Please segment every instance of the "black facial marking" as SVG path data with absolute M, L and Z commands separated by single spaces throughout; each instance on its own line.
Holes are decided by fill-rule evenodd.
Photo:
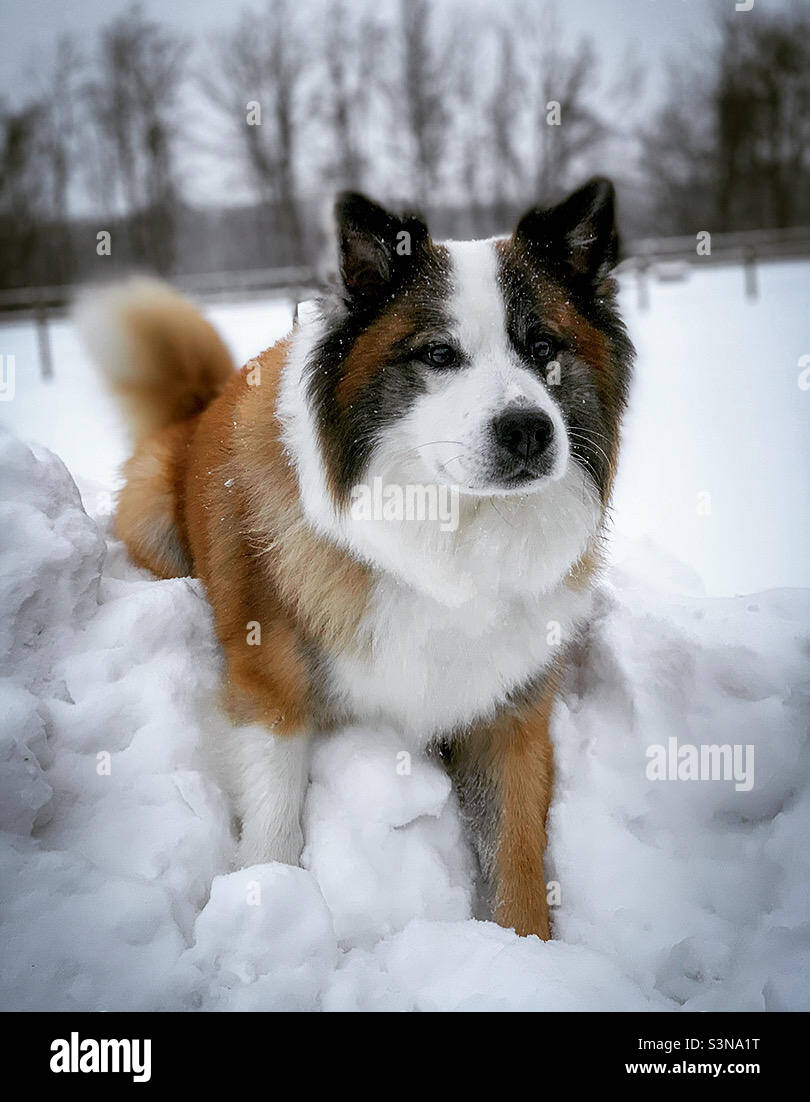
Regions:
M 634 352 L 616 308 L 614 281 L 609 277 L 618 249 L 614 218 L 612 187 L 605 181 L 595 181 L 551 211 L 532 211 L 522 219 L 514 235 L 501 249 L 499 277 L 506 308 L 508 334 L 511 344 L 528 368 L 537 372 L 558 404 L 568 429 L 572 455 L 593 481 L 605 503 L 609 495 L 621 416 L 625 406 Z M 553 359 L 539 362 L 531 347 L 536 336 L 552 338 Z M 553 364 L 559 364 L 559 382 Z
M 418 359 L 418 350 L 428 343 L 424 335 L 445 333 L 449 323 L 442 307 L 449 293 L 449 261 L 444 251 L 430 241 L 426 225 L 417 215 L 394 216 L 362 196 L 342 196 L 336 207 L 341 265 L 340 307 L 334 311 L 326 335 L 313 350 L 308 365 L 308 394 L 314 413 L 333 494 L 339 506 L 347 505 L 353 488 L 361 480 L 375 445 L 389 424 L 401 417 L 424 390 L 427 365 Z

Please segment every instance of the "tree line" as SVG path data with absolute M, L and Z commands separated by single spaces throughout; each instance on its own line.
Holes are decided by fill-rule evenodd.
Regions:
M 326 197 L 345 186 L 424 209 L 442 236 L 479 236 L 504 230 L 520 207 L 552 201 L 590 172 L 608 172 L 618 181 L 627 236 L 658 235 L 810 224 L 810 14 L 799 5 L 785 12 L 726 12 L 701 56 L 677 59 L 653 108 L 639 57 L 624 58 L 621 79 L 611 83 L 590 40 L 567 37 L 553 7 L 526 0 L 505 0 L 497 5 L 438 4 L 435 0 L 399 0 L 382 14 L 369 0 L 273 0 L 262 7 L 246 8 L 216 37 L 183 35 L 135 7 L 102 27 L 92 44 L 63 38 L 37 74 L 39 89 L 22 104 L 0 106 L 0 288 L 79 281 L 136 266 L 166 274 L 310 264 L 322 245 Z M 97 240 L 100 230 L 108 234 L 106 250 Z

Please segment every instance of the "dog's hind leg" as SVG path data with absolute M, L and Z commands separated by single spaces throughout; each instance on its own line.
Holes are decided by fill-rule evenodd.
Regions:
M 549 730 L 549 719 L 554 695 L 555 679 L 553 675 L 518 707 L 504 711 L 491 724 L 479 726 L 452 743 L 442 753 L 458 793 L 463 814 L 476 847 L 493 917 L 498 923 L 522 935 L 535 934 L 545 940 L 551 936 L 543 861 L 546 844 L 546 819 L 552 791 L 553 759 Z
M 182 535 L 179 518 L 180 484 L 181 472 L 178 465 L 179 452 L 185 447 L 193 427 L 189 421 L 161 431 L 142 441 L 124 467 L 126 482 L 119 495 L 114 527 L 116 536 L 124 542 L 131 557 L 136 563 L 163 578 L 190 576 L 193 569 L 190 552 Z

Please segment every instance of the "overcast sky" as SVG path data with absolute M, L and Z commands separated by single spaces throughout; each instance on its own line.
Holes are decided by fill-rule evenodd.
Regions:
M 711 7 L 732 8 L 735 0 L 561 0 L 557 6 L 561 23 L 574 34 L 581 32 L 591 34 L 606 69 L 619 67 L 629 45 L 636 45 L 653 71 L 670 52 L 691 48 L 711 34 Z M 1 0 L 2 24 L 0 31 L 0 95 L 13 102 L 25 97 L 25 89 L 36 69 L 37 59 L 62 33 L 71 32 L 80 41 L 90 42 L 99 26 L 132 6 L 132 0 Z M 241 4 L 236 0 L 142 0 L 141 6 L 152 15 L 187 32 L 210 32 L 233 23 L 234 12 L 241 7 L 260 7 L 259 2 Z M 754 0 L 758 6 L 782 7 L 788 0 Z M 391 0 L 380 0 L 373 6 L 378 10 L 390 5 Z M 472 0 L 467 7 L 485 6 L 486 0 Z M 306 11 L 306 0 L 297 6 Z M 448 4 L 454 0 L 438 0 Z
M 736 0 L 557 0 L 559 17 L 567 30 L 591 34 L 605 64 L 619 65 L 628 45 L 636 45 L 653 68 L 671 52 L 695 47 L 711 35 L 713 10 L 734 9 Z M 0 94 L 15 101 L 23 92 L 41 48 L 48 48 L 61 33 L 69 32 L 81 39 L 90 39 L 98 26 L 131 7 L 133 0 L 2 0 L 0 7 Z M 237 0 L 141 0 L 140 6 L 154 16 L 187 32 L 210 32 L 233 23 L 234 12 L 241 7 L 262 7 L 261 0 L 242 3 Z M 753 0 L 756 9 L 781 8 L 806 0 Z M 376 11 L 391 6 L 392 0 L 375 0 Z M 487 0 L 467 0 L 466 7 L 486 6 Z M 307 10 L 307 0 L 300 0 L 299 9 Z M 499 0 L 488 0 L 497 10 Z M 436 0 L 440 3 L 451 3 L 455 0 Z

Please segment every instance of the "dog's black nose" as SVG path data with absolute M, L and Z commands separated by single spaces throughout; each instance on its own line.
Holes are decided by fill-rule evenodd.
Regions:
M 550 417 L 540 409 L 515 409 L 502 414 L 494 420 L 493 427 L 494 436 L 500 448 L 511 457 L 530 463 L 536 460 L 546 451 L 554 435 L 554 427 Z

